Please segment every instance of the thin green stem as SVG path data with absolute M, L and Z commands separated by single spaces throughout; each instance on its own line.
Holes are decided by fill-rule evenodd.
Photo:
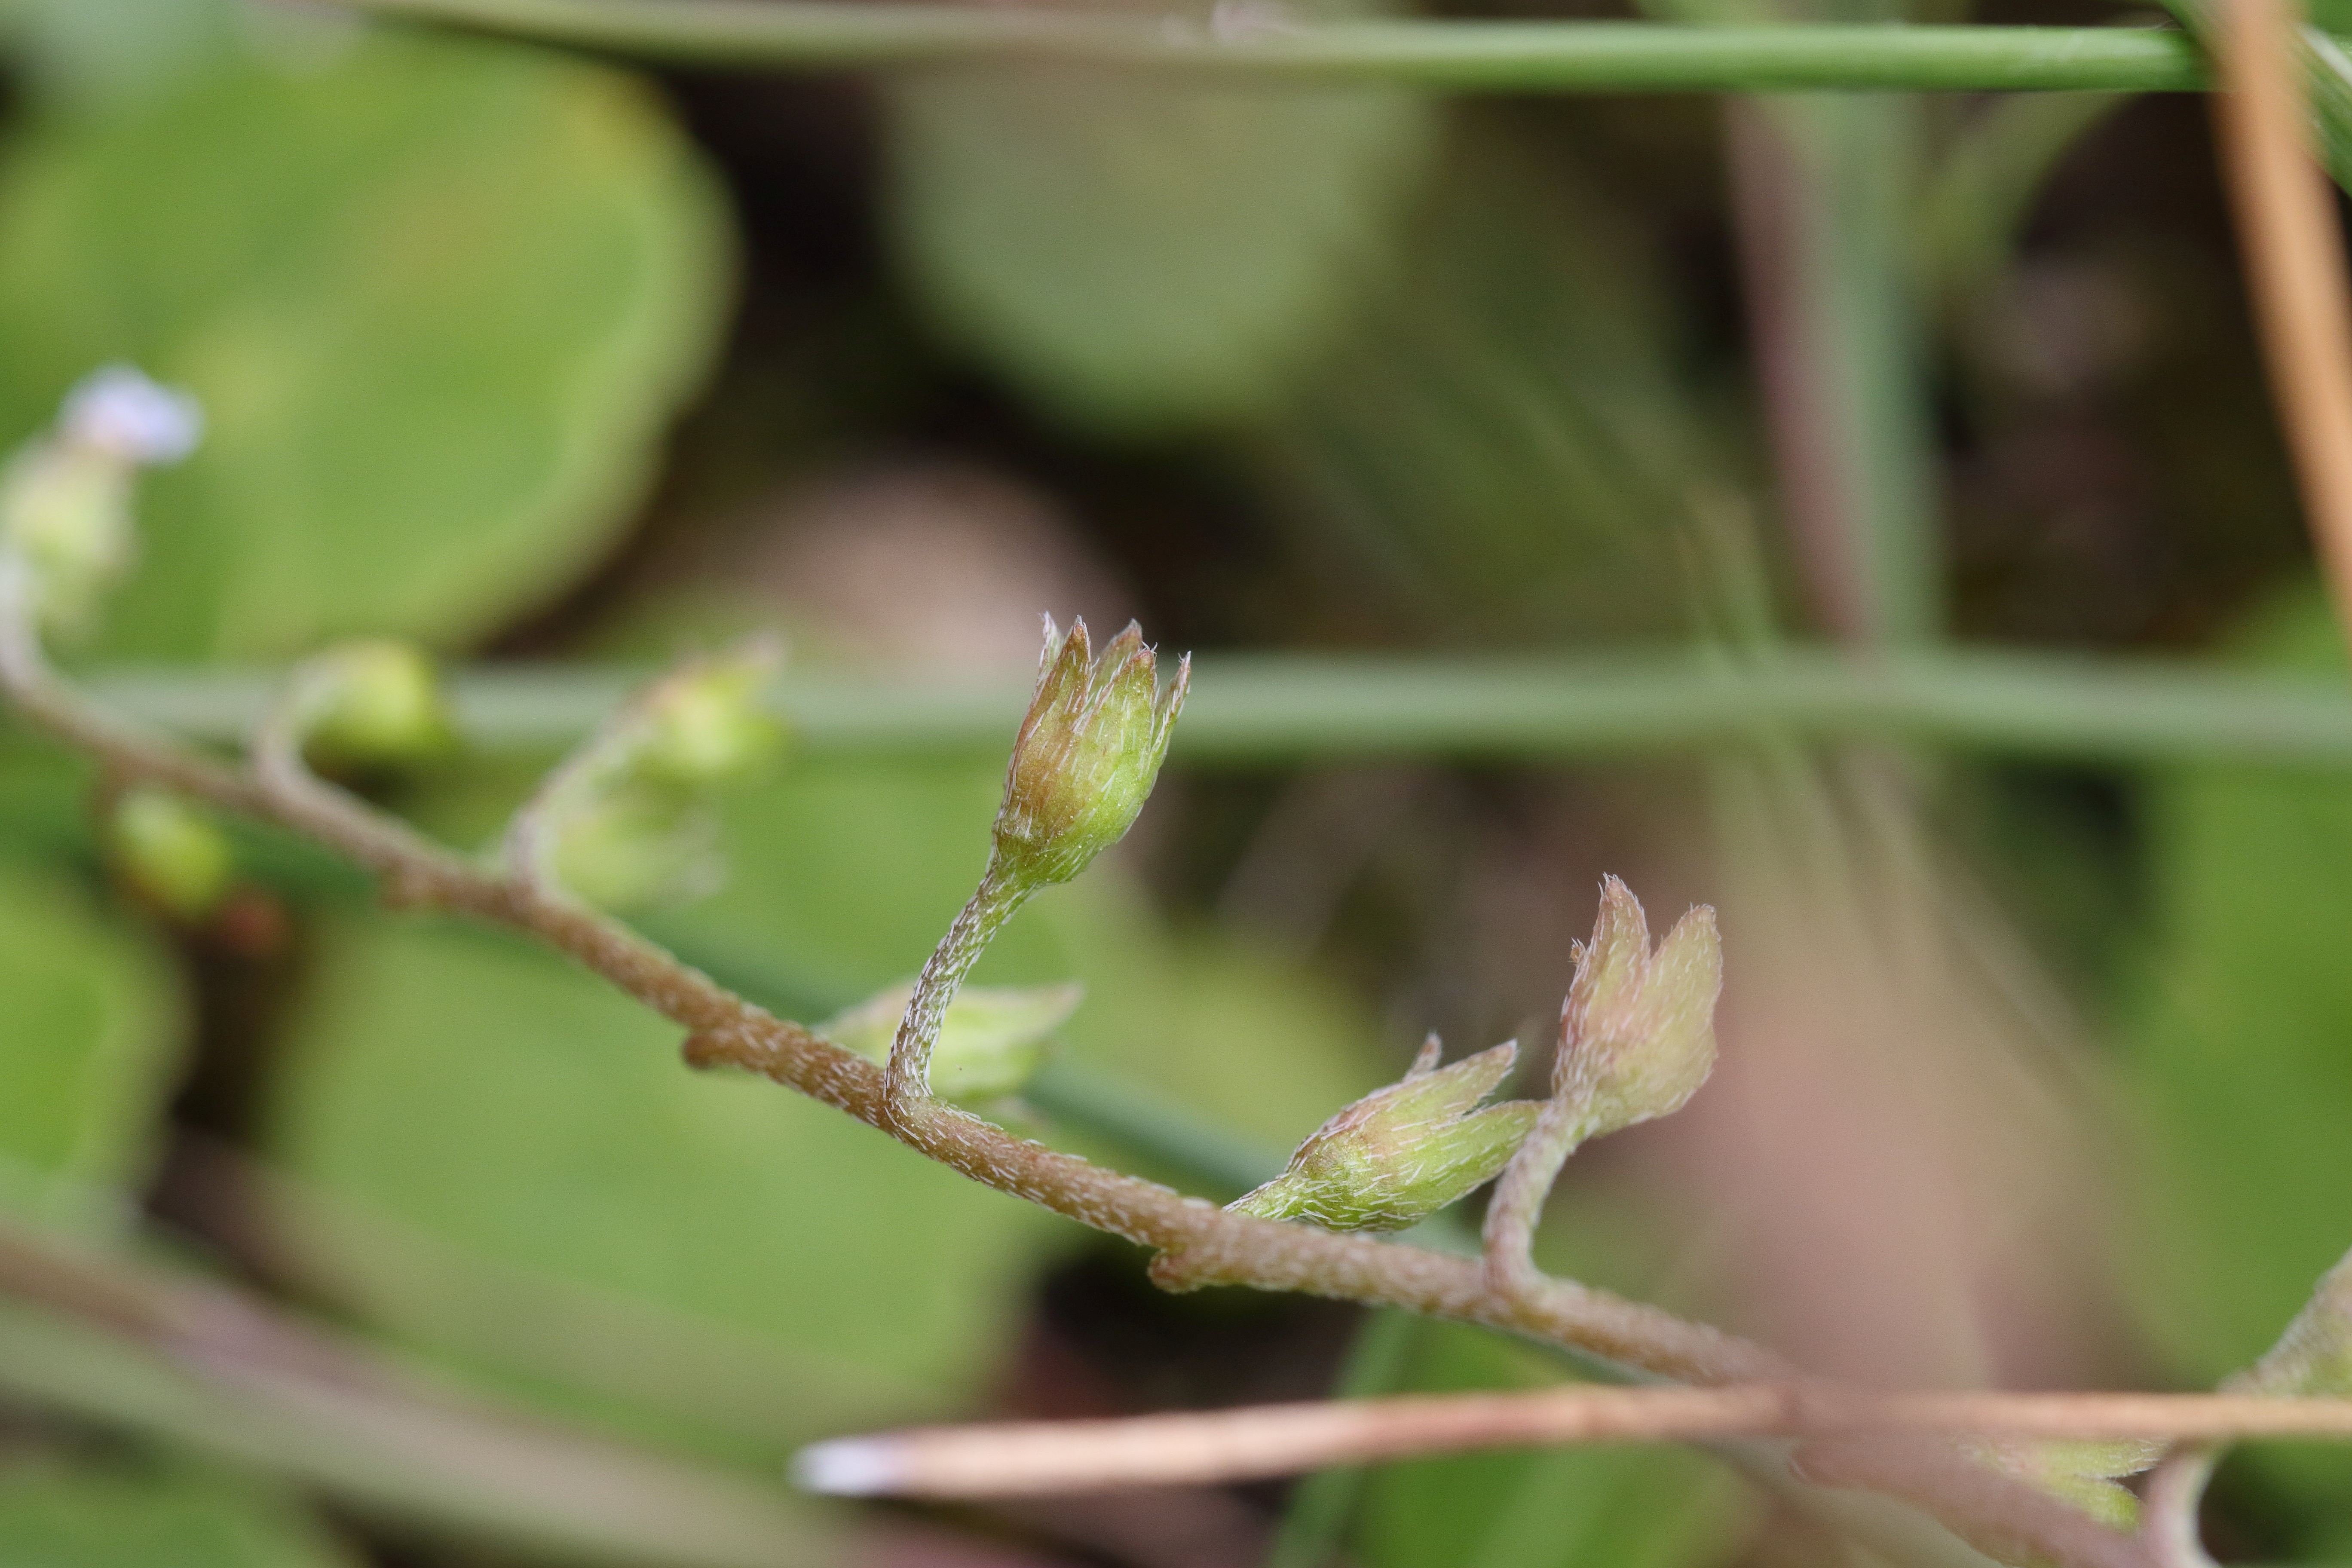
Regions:
M 804 0 L 337 0 L 374 15 L 632 55 L 663 62 L 763 69 L 889 67 L 1017 59 L 1152 68 L 1242 77 L 1375 82 L 1458 91 L 1759 91 L 1833 89 L 2200 91 L 2208 83 L 2200 56 L 2179 34 L 2147 28 L 1987 26 L 1710 26 L 1580 22 L 1378 21 L 1298 23 L 1242 8 L 1221 8 L 1212 18 L 920 4 L 831 4 Z
M 1730 123 L 1742 242 L 1786 521 L 1822 625 L 1842 641 L 1877 648 L 1926 642 L 1939 629 L 1941 588 L 1930 442 L 1906 239 L 1911 227 L 1919 106 L 1903 96 L 1856 93 L 1737 103 Z
M 2084 763 L 2226 761 L 2330 768 L 2352 767 L 2352 698 L 2339 679 L 2240 670 L 2204 662 L 1957 650 L 1897 653 L 1868 662 L 1818 649 L 1790 649 L 1743 663 L 1688 656 L 1429 658 L 1231 655 L 1203 658 L 1171 754 L 1190 764 L 1261 764 L 1342 756 L 1445 756 L 1523 761 L 1698 751 L 1773 736 L 1909 739 L 1988 753 Z M 1028 700 L 1026 684 L 966 686 L 804 674 L 779 682 L 772 699 L 803 754 L 944 752 L 998 754 Z M 457 729 L 469 743 L 486 750 L 553 750 L 580 738 L 639 679 L 643 671 L 493 666 L 456 672 L 450 683 Z M 232 742 L 249 731 L 278 679 L 263 672 L 123 669 L 89 683 L 109 708 L 196 740 Z

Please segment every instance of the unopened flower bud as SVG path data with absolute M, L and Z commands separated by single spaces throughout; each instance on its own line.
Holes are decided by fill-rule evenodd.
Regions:
M 2089 1439 L 1969 1436 L 1958 1440 L 1962 1449 L 1975 1458 L 2031 1485 L 2118 1531 L 2136 1530 L 2139 1517 L 2138 1500 L 2120 1480 L 2151 1468 L 2163 1455 L 2167 1443 L 2141 1438 Z
M 1175 679 L 1163 691 L 1159 685 L 1155 654 L 1132 622 L 1095 659 L 1082 619 L 1060 635 L 1048 616 L 1045 647 L 1030 707 L 1016 739 L 994 832 L 994 859 L 1009 878 L 1028 889 L 1068 880 L 1127 832 L 1153 787 L 1189 684 L 1189 656 L 1180 662 Z
M 111 861 L 125 883 L 142 897 L 177 920 L 193 922 L 209 916 L 228 891 L 234 868 L 233 852 L 220 827 L 206 812 L 179 795 L 152 785 L 129 788 L 114 802 L 106 824 L 106 842 Z
M 647 702 L 634 763 L 649 776 L 689 787 L 727 783 L 756 773 L 778 753 L 784 737 L 782 726 L 760 700 L 778 664 L 778 645 L 761 639 L 738 652 L 702 662 L 656 689 Z
M 134 370 L 118 366 L 99 372 L 72 390 L 51 433 L 18 452 L 0 481 L 0 541 L 22 557 L 35 575 L 40 619 L 46 627 L 73 630 L 88 621 L 99 599 L 127 570 L 136 551 L 130 495 L 138 468 L 177 461 L 193 449 L 202 426 L 194 400 L 157 385 Z
M 1642 906 L 1622 881 L 1612 876 L 1604 880 L 1600 912 L 1591 940 L 1578 951 L 1576 974 L 1563 1009 L 1561 1044 L 1554 1067 L 1554 1092 L 1586 1107 L 1580 1136 L 1593 1137 L 1671 1113 L 1684 1105 L 1712 1072 L 1716 1051 L 1712 1017 L 1722 978 L 1720 946 L 1712 909 L 1702 906 L 1689 911 L 1654 952 Z
M 1512 1101 L 1475 1109 L 1508 1074 L 1516 1058 L 1517 1044 L 1509 1042 L 1439 1069 L 1439 1043 L 1433 1035 L 1403 1079 L 1359 1100 L 1335 1115 L 1299 1146 L 1284 1173 L 1230 1205 L 1234 1211 L 1269 1219 L 1307 1221 L 1335 1231 L 1407 1229 L 1497 1174 L 1533 1127 L 1540 1107 L 1530 1101 Z
M 942 1099 L 968 1104 L 1017 1094 L 1042 1066 L 1052 1037 L 1083 1000 L 1083 986 L 1069 983 L 1034 987 L 966 987 L 947 1005 L 929 1062 L 931 1091 Z M 887 1061 L 893 1038 L 913 993 L 911 983 L 889 988 L 817 1026 L 816 1034 L 879 1065 Z
M 556 836 L 552 868 L 562 887 L 584 902 L 604 910 L 625 910 L 681 903 L 715 890 L 724 879 L 724 864 L 717 850 L 719 826 L 714 814 L 698 804 L 678 800 L 676 792 L 626 784 L 603 793 L 564 816 Z
M 376 765 L 415 761 L 447 748 L 453 732 L 442 689 L 431 660 L 413 645 L 391 639 L 372 639 L 348 644 L 323 656 L 314 666 L 320 680 L 306 735 L 306 750 L 323 759 L 344 763 Z
M 2310 1301 L 2293 1321 L 2275 1345 L 2254 1366 L 2231 1379 L 2224 1386 L 2233 1390 L 2275 1396 L 2352 1398 L 2352 1255 L 2347 1256 L 2321 1281 Z

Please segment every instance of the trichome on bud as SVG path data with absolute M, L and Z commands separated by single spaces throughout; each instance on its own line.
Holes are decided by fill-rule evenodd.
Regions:
M 1045 645 L 1031 703 L 1015 740 L 993 836 L 994 858 L 1004 878 L 1028 889 L 1069 880 L 1127 832 L 1151 791 L 1189 687 L 1189 655 L 1180 660 L 1174 679 L 1161 690 L 1154 649 L 1144 645 L 1139 627 L 1132 622 L 1094 658 L 1083 619 L 1060 634 L 1050 616 L 1045 619 Z
M 2225 1388 L 2273 1396 L 2352 1398 L 2352 1255 L 2347 1255 L 2321 1280 L 2311 1300 L 2289 1325 L 2274 1346 L 2253 1366 L 2230 1379 Z
M 1441 1047 L 1433 1035 L 1402 1080 L 1358 1100 L 1335 1115 L 1299 1146 L 1283 1173 L 1229 1205 L 1237 1212 L 1274 1220 L 1304 1220 L 1335 1231 L 1405 1229 L 1466 1194 L 1501 1171 L 1533 1126 L 1539 1109 L 1533 1101 L 1510 1101 L 1475 1110 L 1507 1076 L 1516 1058 L 1517 1043 L 1507 1043 L 1441 1069 L 1437 1066 Z
M 1713 909 L 1695 907 L 1654 950 L 1642 905 L 1619 878 L 1606 878 L 1592 939 L 1578 949 L 1575 976 L 1563 1007 L 1560 1042 L 1553 1074 L 1553 1094 L 1578 1108 L 1578 1138 L 1591 1138 L 1676 1111 L 1705 1083 L 1717 1056 L 1712 1016 L 1723 980 L 1720 946 Z

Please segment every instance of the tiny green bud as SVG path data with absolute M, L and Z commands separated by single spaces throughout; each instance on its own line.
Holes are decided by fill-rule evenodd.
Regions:
M 1176 677 L 1163 692 L 1159 687 L 1155 651 L 1142 644 L 1140 629 L 1132 622 L 1094 659 L 1082 619 L 1063 636 L 1048 616 L 1039 676 L 1009 763 L 1003 798 L 993 829 L 994 860 L 1009 879 L 1028 889 L 1069 880 L 1128 831 L 1153 786 L 1189 685 L 1189 656 L 1180 661 Z
M 648 699 L 634 762 L 648 776 L 688 787 L 723 784 L 758 772 L 779 752 L 784 737 L 782 724 L 760 701 L 779 658 L 776 644 L 761 639 L 739 651 L 698 663 L 656 689 Z
M 554 870 L 562 885 L 583 901 L 602 909 L 618 910 L 683 902 L 714 889 L 723 877 L 723 864 L 715 850 L 719 828 L 712 814 L 672 789 L 626 784 L 601 792 L 564 816 L 555 835 Z
M 159 386 L 128 367 L 110 367 L 86 379 L 68 395 L 53 431 L 21 450 L 0 479 L 0 541 L 21 556 L 34 574 L 40 619 L 46 627 L 69 631 L 88 622 L 100 598 L 127 570 L 136 551 L 130 495 L 135 472 L 142 466 L 175 462 L 194 448 L 202 423 L 193 399 Z
M 1375 1092 L 1340 1110 L 1299 1146 L 1284 1173 L 1230 1205 L 1234 1211 L 1274 1220 L 1305 1220 L 1335 1231 L 1404 1229 L 1453 1203 L 1499 1173 L 1533 1127 L 1540 1108 L 1532 1101 L 1510 1101 L 1474 1110 L 1508 1074 L 1516 1058 L 1517 1043 L 1507 1043 L 1445 1068 L 1437 1068 L 1441 1046 L 1432 1035 L 1402 1080 Z
M 941 1099 L 967 1103 L 992 1100 L 1018 1093 L 1043 1064 L 1051 1037 L 1083 1000 L 1083 985 L 1070 983 L 1035 987 L 966 987 L 948 1004 L 929 1061 L 931 1090 Z M 879 1065 L 887 1062 L 892 1041 L 914 991 L 910 982 L 889 988 L 815 1026 L 818 1035 Z
M 1578 950 L 1576 973 L 1563 1008 L 1561 1045 L 1554 1066 L 1554 1091 L 1587 1107 L 1580 1136 L 1591 1138 L 1672 1112 L 1685 1104 L 1712 1071 L 1716 1052 L 1712 1018 L 1722 979 L 1720 946 L 1713 910 L 1703 905 L 1689 911 L 1654 952 L 1641 904 L 1620 879 L 1610 876 L 1605 881 L 1592 939 Z
M 127 790 L 114 802 L 107 822 L 106 839 L 111 860 L 127 886 L 177 920 L 193 922 L 209 916 L 228 891 L 235 864 L 231 847 L 211 816 L 183 796 L 152 785 L 137 785 Z
M 2352 1398 L 2352 1255 L 2347 1255 L 2320 1282 L 2312 1299 L 2288 1326 L 2276 1344 L 2252 1367 L 2229 1380 L 2226 1388 L 2275 1396 Z
M 2142 1438 L 2080 1439 L 1971 1436 L 1959 1439 L 1960 1447 L 1976 1459 L 2041 1489 L 2115 1529 L 2129 1531 L 2138 1524 L 2138 1500 L 2119 1480 L 2149 1468 L 2163 1456 L 2168 1444 Z
M 549 878 L 583 900 L 610 910 L 680 900 L 710 890 L 723 875 L 710 798 L 719 786 L 755 771 L 779 750 L 782 730 L 759 701 L 782 651 L 775 638 L 757 637 L 726 652 L 688 660 L 638 692 L 549 777 L 509 827 L 505 851 L 509 865 L 533 879 Z
M 323 656 L 316 665 L 320 681 L 307 734 L 307 750 L 322 759 L 347 763 L 384 764 L 415 760 L 446 749 L 454 733 L 436 671 L 425 655 L 410 644 L 390 639 L 372 639 L 350 643 Z

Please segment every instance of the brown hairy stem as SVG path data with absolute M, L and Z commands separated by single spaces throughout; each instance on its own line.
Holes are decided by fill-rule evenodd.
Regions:
M 1794 1371 L 1770 1352 L 1706 1326 L 1571 1282 L 1539 1277 L 1506 1293 L 1492 1289 L 1480 1260 L 1221 1211 L 1203 1200 L 1051 1150 L 932 1100 L 892 1108 L 885 1070 L 741 998 L 608 917 L 507 872 L 454 853 L 312 774 L 302 759 L 305 715 L 313 700 L 299 677 L 258 731 L 249 775 L 103 711 L 49 668 L 33 628 L 27 570 L 0 551 L 0 688 L 32 722 L 130 778 L 152 781 L 300 832 L 375 873 L 389 902 L 461 912 L 537 935 L 689 1032 L 683 1050 L 690 1065 L 747 1068 L 845 1111 L 976 1181 L 1162 1254 L 1153 1278 L 1173 1289 L 1219 1283 L 1312 1294 L 1458 1319 L 1593 1355 L 1654 1376 L 1694 1384 L 1790 1381 Z M 2076 1568 L 2143 1568 L 2144 1547 L 2039 1491 L 1950 1452 L 1922 1452 L 1883 1466 L 1869 1484 L 1917 1503 L 1954 1526 L 2029 1543 L 2039 1556 Z

